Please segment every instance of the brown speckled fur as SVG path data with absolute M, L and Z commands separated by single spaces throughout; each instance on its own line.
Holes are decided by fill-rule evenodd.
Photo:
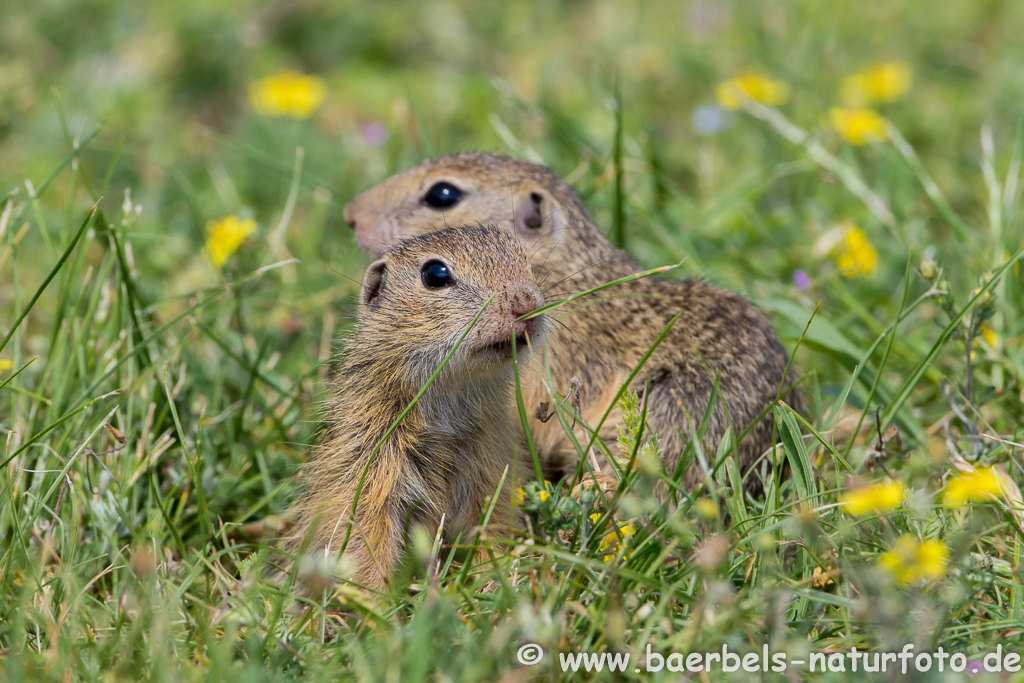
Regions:
M 691 424 L 701 424 L 716 374 L 719 378 L 719 402 L 714 406 L 703 444 L 710 459 L 733 422 L 738 435 L 793 381 L 792 376 L 782 380 L 788 358 L 764 314 L 742 297 L 701 280 L 672 281 L 649 277 L 606 290 L 559 313 L 547 339 L 554 390 L 565 394 L 572 376 L 582 380 L 582 414 L 587 423 L 595 423 L 614 397 L 615 391 L 675 314 L 682 316 L 629 388 L 640 392 L 649 381 L 649 424 L 665 448 L 666 466 L 671 472 L 684 452 Z M 344 211 L 360 245 L 374 253 L 401 237 L 429 233 L 450 224 L 477 222 L 497 225 L 525 242 L 537 281 L 552 300 L 582 291 L 641 270 L 629 256 L 612 245 L 598 229 L 572 187 L 543 166 L 489 154 L 466 153 L 432 159 L 396 175 L 353 199 Z M 549 477 L 557 477 L 576 467 L 577 457 L 556 419 L 545 424 L 534 419 L 530 425 Z M 772 444 L 772 418 L 761 419 L 737 446 L 741 472 Z M 424 204 L 426 191 L 441 180 L 457 187 L 463 199 L 442 211 Z M 538 380 L 524 397 L 528 410 L 551 398 Z M 621 416 L 615 408 L 600 435 L 612 442 Z M 687 473 L 683 484 L 692 487 L 702 474 L 695 464 Z M 785 400 L 799 410 L 801 399 L 796 391 Z
M 353 520 L 351 539 L 344 554 L 356 564 L 352 580 L 371 589 L 381 589 L 403 559 L 408 525 L 423 525 L 432 535 L 443 524 L 445 541 L 467 540 L 491 498 L 498 493 L 491 523 L 507 527 L 510 521 L 510 493 L 515 477 L 524 473 L 516 448 L 519 422 L 514 403 L 512 358 L 490 352 L 490 344 L 510 340 L 510 329 L 529 334 L 533 347 L 541 342 L 544 315 L 514 323 L 515 318 L 542 307 L 545 299 L 534 281 L 522 242 L 495 228 L 453 228 L 400 242 L 369 268 L 364 279 L 358 325 L 345 346 L 344 363 L 325 416 L 326 427 L 312 457 L 301 473 L 304 492 L 293 508 L 297 519 L 284 545 L 294 554 L 314 552 L 335 556 L 346 538 L 347 524 L 360 479 L 370 462 Z M 486 301 L 494 297 L 443 371 L 371 459 L 372 449 L 437 368 Z M 434 258 L 446 263 L 456 283 L 440 289 L 428 289 L 421 280 L 421 266 Z

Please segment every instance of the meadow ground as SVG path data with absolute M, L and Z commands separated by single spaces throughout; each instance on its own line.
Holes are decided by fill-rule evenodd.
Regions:
M 0 19 L 0 678 L 4 680 L 525 680 L 529 678 L 730 679 L 728 658 L 699 673 L 683 655 L 714 652 L 781 657 L 790 669 L 765 678 L 876 678 L 851 651 L 912 652 L 928 679 L 963 680 L 949 668 L 978 668 L 1024 649 L 1023 447 L 1024 295 L 1020 170 L 1024 147 L 1024 4 L 818 1 L 492 3 L 399 1 L 375 8 L 347 3 L 71 0 L 6 5 Z M 532 483 L 523 492 L 530 528 L 491 548 L 492 566 L 435 564 L 430 538 L 413 538 L 414 562 L 433 566 L 373 603 L 353 593 L 294 608 L 290 582 L 268 582 L 259 570 L 276 556 L 253 532 L 271 526 L 296 493 L 292 479 L 318 429 L 318 410 L 368 257 L 359 251 L 340 215 L 346 199 L 425 157 L 465 149 L 492 150 L 545 163 L 575 184 L 599 224 L 647 267 L 683 262 L 669 277 L 701 276 L 747 294 L 768 312 L 802 376 L 808 414 L 774 409 L 783 444 L 765 459 L 789 464 L 788 479 L 759 470 L 766 495 L 745 498 L 723 447 L 701 488 L 682 497 L 675 512 L 653 502 L 655 448 L 634 424 L 621 446 L 637 463 L 608 507 Z M 578 653 L 631 655 L 623 672 L 567 671 L 561 659 Z

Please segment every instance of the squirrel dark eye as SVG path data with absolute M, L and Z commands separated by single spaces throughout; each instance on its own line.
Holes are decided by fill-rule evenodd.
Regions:
M 456 204 L 461 200 L 462 194 L 459 189 L 447 182 L 440 182 L 433 185 L 427 192 L 423 198 L 423 202 L 428 206 L 439 209 L 447 208 Z
M 455 281 L 451 274 L 447 265 L 438 260 L 432 260 L 425 263 L 421 269 L 421 278 L 424 286 L 430 289 L 436 289 L 453 285 Z

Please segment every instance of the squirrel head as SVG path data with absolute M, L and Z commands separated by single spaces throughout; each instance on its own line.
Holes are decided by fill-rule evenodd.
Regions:
M 450 372 L 509 371 L 514 338 L 517 355 L 523 355 L 543 337 L 545 314 L 529 316 L 545 304 L 544 296 L 534 280 L 524 245 L 505 231 L 494 227 L 452 227 L 399 241 L 368 267 L 362 284 L 360 321 L 365 333 L 373 335 L 373 343 L 382 357 L 398 360 L 396 367 L 405 367 L 411 383 L 424 383 L 471 325 L 471 329 L 446 366 Z
M 352 199 L 344 208 L 344 219 L 353 228 L 359 246 L 377 255 L 400 238 L 429 233 L 451 225 L 477 223 L 495 226 L 519 238 L 526 246 L 531 260 L 538 269 L 547 270 L 546 265 L 568 259 L 571 251 L 580 248 L 580 241 L 604 240 L 604 246 L 612 247 L 596 229 L 583 231 L 573 227 L 593 223 L 572 187 L 545 167 L 505 157 L 476 153 L 463 153 L 428 160 L 392 177 Z

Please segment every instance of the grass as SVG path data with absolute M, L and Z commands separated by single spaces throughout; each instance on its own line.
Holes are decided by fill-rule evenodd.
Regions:
M 670 669 L 636 672 L 646 654 L 771 651 L 793 661 L 840 650 L 946 652 L 981 661 L 987 652 L 1024 650 L 1024 589 L 1020 504 L 1024 291 L 1020 201 L 1022 60 L 1013 30 L 1024 18 L 1018 5 L 949 4 L 924 10 L 912 3 L 761 3 L 755 11 L 720 3 L 546 5 L 397 2 L 382 10 L 188 3 L 172 6 L 81 0 L 67 7 L 35 2 L 6 11 L 0 25 L 0 158 L 0 676 L 5 680 L 506 680 L 574 678 L 559 667 L 558 653 L 630 653 L 626 672 L 577 674 L 588 678 L 677 679 Z M 649 269 L 681 262 L 667 278 L 700 275 L 747 294 L 768 312 L 802 375 L 808 413 L 773 408 L 782 442 L 753 476 L 764 479 L 764 497 L 748 498 L 728 452 L 688 452 L 707 472 L 698 491 L 681 491 L 661 473 L 635 397 L 622 397 L 629 422 L 618 449 L 625 474 L 609 496 L 531 482 L 524 487 L 525 525 L 503 544 L 471 539 L 491 552 L 491 566 L 437 562 L 435 538 L 413 537 L 407 579 L 375 602 L 350 592 L 294 610 L 291 584 L 267 581 L 261 568 L 277 558 L 258 530 L 271 527 L 296 493 L 291 480 L 318 428 L 319 408 L 366 263 L 340 217 L 347 198 L 424 157 L 461 149 L 495 149 L 544 162 L 576 185 L 597 220 Z M 879 54 L 909 63 L 915 80 L 903 98 L 877 106 L 887 119 L 885 141 L 855 147 L 826 125 L 839 78 L 874 62 Z M 247 102 L 248 83 L 286 66 L 323 77 L 328 99 L 307 120 L 259 116 Z M 748 65 L 792 86 L 788 103 L 714 112 L 724 129 L 703 136 L 689 123 L 697 105 L 713 103 L 715 87 Z M 1014 484 L 997 500 L 944 506 L 945 486 L 971 467 L 1000 467 Z M 218 269 L 202 254 L 206 222 L 233 214 L 257 220 L 258 230 Z M 890 476 L 906 488 L 902 507 L 854 516 L 843 497 Z M 875 268 L 844 276 L 836 260 L 853 225 L 878 254 Z M 533 667 L 516 659 L 528 642 L 546 653 Z M 676 492 L 677 510 L 654 502 L 659 485 Z M 948 560 L 937 561 L 919 541 L 940 542 Z M 767 462 L 788 463 L 789 477 L 770 475 Z M 809 673 L 807 665 L 792 668 L 820 681 L 852 675 Z

